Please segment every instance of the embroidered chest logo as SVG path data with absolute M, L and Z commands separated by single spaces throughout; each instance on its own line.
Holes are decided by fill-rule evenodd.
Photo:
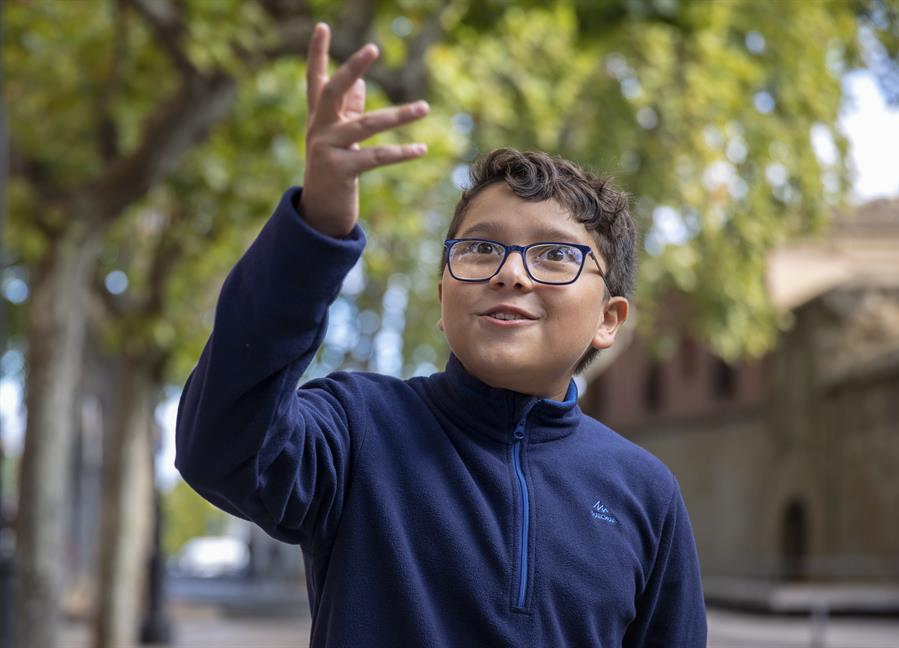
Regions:
M 597 520 L 601 520 L 614 525 L 620 524 L 618 520 L 606 506 L 598 499 L 591 509 L 591 516 Z

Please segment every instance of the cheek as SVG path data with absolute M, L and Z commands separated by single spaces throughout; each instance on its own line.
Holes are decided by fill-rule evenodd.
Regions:
M 458 327 L 465 311 L 464 301 L 455 289 L 444 289 L 442 297 L 441 310 L 442 317 L 444 324 L 446 330 L 451 330 Z
M 592 295 L 579 297 L 575 296 L 559 300 L 551 308 L 552 315 L 551 319 L 552 327 L 558 336 L 560 332 L 567 337 L 568 342 L 576 340 L 585 344 L 589 343 L 598 327 L 602 317 L 602 307 Z M 565 340 L 560 337 L 560 342 Z

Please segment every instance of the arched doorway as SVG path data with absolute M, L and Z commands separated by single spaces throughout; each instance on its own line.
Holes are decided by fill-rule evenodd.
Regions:
M 799 499 L 794 499 L 789 502 L 784 511 L 781 521 L 781 561 L 780 578 L 786 581 L 801 581 L 807 578 L 805 560 L 808 549 L 807 524 L 807 517 L 805 507 Z

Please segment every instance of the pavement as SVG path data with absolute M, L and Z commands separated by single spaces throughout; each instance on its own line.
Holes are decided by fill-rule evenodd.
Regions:
M 173 579 L 169 584 L 170 601 L 167 607 L 174 640 L 167 648 L 304 648 L 308 646 L 311 623 L 304 589 L 285 583 L 249 583 L 236 579 Z M 820 611 L 807 615 L 791 615 L 761 614 L 710 608 L 708 614 L 710 648 L 899 648 L 899 616 L 856 617 L 850 616 L 831 617 Z M 85 621 L 71 620 L 66 625 L 61 648 L 91 648 L 90 629 Z
M 304 648 L 308 646 L 311 626 L 308 614 L 298 614 L 293 618 L 247 617 L 243 616 L 229 617 L 213 606 L 173 604 L 169 616 L 172 632 L 172 642 L 165 648 Z M 91 648 L 91 634 L 88 624 L 78 621 L 70 621 L 65 628 L 60 648 Z
M 307 594 L 304 587 L 285 581 L 276 580 L 252 581 L 241 578 L 200 578 L 170 577 L 165 584 L 169 603 L 165 606 L 172 636 L 167 648 L 304 648 L 308 646 L 311 627 Z M 90 624 L 84 619 L 69 619 L 65 627 L 60 648 L 92 648 Z M 121 648 L 139 648 L 135 645 Z
M 861 617 L 790 616 L 768 615 L 723 610 L 710 608 L 708 612 L 709 638 L 708 648 L 899 648 L 899 618 Z
M 714 607 L 791 615 L 828 614 L 870 616 L 874 614 L 899 617 L 899 584 L 875 583 L 784 583 L 745 579 L 705 578 L 702 583 L 706 601 Z

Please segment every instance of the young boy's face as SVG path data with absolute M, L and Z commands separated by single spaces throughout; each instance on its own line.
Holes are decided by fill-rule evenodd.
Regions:
M 527 274 L 520 253 L 511 252 L 496 275 L 485 282 L 465 282 L 454 279 L 446 267 L 438 287 L 442 315 L 439 325 L 446 335 L 450 348 L 469 372 L 489 385 L 558 400 L 563 399 L 576 365 L 589 347 L 601 349 L 611 346 L 618 327 L 627 316 L 628 300 L 616 296 L 604 302 L 605 284 L 595 264 L 589 256 L 577 281 L 567 285 L 550 285 L 534 282 Z M 574 243 L 590 246 L 605 273 L 608 265 L 599 253 L 593 236 L 556 201 L 530 202 L 517 197 L 505 183 L 500 182 L 484 188 L 472 201 L 454 238 L 484 238 L 510 245 L 524 245 L 544 241 Z M 499 321 L 487 313 L 499 306 L 521 309 L 529 319 L 511 321 Z

